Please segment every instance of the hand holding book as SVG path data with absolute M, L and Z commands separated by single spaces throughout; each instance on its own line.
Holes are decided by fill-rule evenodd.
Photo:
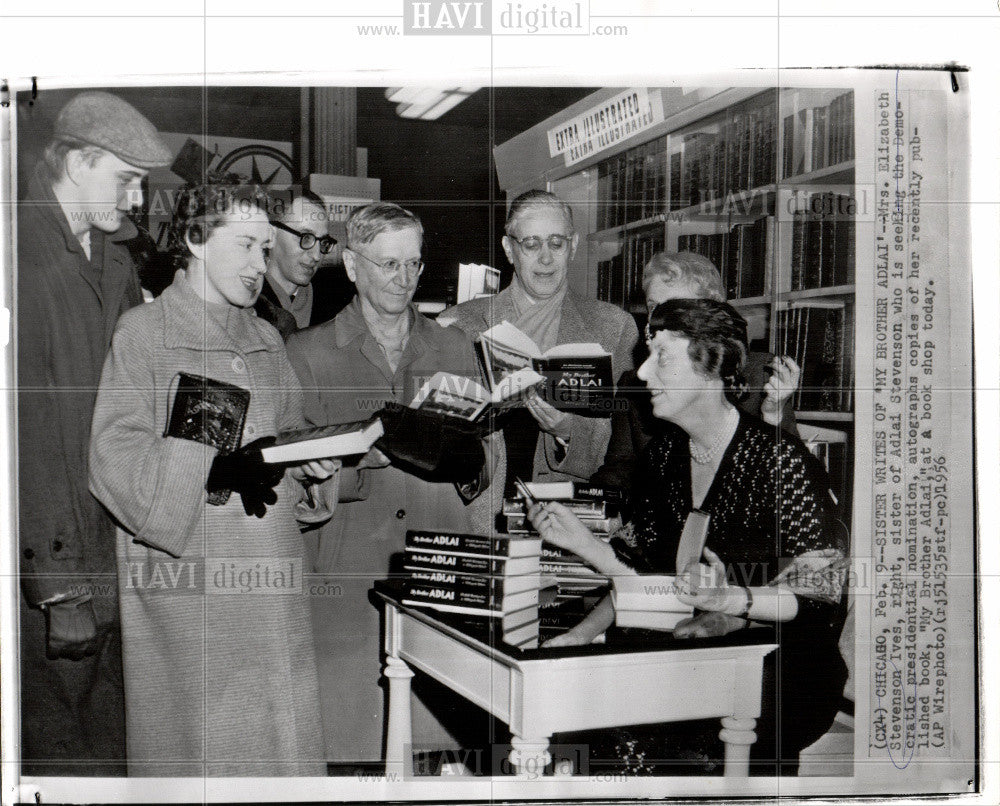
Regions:
M 211 494 L 221 490 L 231 490 L 239 493 L 246 515 L 263 518 L 268 507 L 277 502 L 277 494 L 274 489 L 281 480 L 286 468 L 280 465 L 268 464 L 263 460 L 262 449 L 273 445 L 275 437 L 271 436 L 256 440 L 229 454 L 218 454 L 214 460 L 206 484 L 206 490 Z
M 569 414 L 559 410 L 543 399 L 534 388 L 530 388 L 525 397 L 525 406 L 537 422 L 540 429 L 566 442 L 571 438 L 571 423 Z

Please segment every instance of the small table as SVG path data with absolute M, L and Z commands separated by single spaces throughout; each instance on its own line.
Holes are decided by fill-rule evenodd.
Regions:
M 384 641 L 387 660 L 384 672 L 389 682 L 386 772 L 412 776 L 410 693 L 411 667 L 426 673 L 506 723 L 513 734 L 510 761 L 516 775 L 536 774 L 550 763 L 549 742 L 553 733 L 637 724 L 721 718 L 726 776 L 748 776 L 750 747 L 757 737 L 754 730 L 760 712 L 763 658 L 776 649 L 773 630 L 748 630 L 720 639 L 678 641 L 669 635 L 640 643 L 640 647 L 596 645 L 557 649 L 522 650 L 473 636 L 432 611 L 403 605 L 390 593 L 376 588 L 376 596 L 383 601 L 386 615 Z M 763 644 L 748 633 L 764 635 Z

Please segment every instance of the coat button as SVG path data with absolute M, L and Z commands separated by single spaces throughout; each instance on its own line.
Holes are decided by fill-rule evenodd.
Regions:
M 58 552 L 62 550 L 64 545 L 61 541 L 55 540 L 52 544 L 52 548 L 54 552 Z
M 247 435 L 252 437 L 255 433 L 255 428 L 251 425 L 247 425 L 245 430 Z
M 26 548 L 23 553 L 24 557 L 29 560 L 34 558 L 35 554 L 32 548 Z
M 406 514 L 405 510 L 403 509 L 399 509 L 396 513 L 396 517 L 397 519 L 401 519 L 405 518 Z
M 237 357 L 233 359 L 232 363 L 232 367 L 235 372 L 242 374 L 246 368 L 245 363 L 242 358 Z

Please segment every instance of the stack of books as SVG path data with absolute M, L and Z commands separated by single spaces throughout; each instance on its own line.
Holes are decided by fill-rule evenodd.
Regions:
M 620 491 L 593 485 L 568 481 L 551 483 L 529 483 L 524 486 L 539 501 L 558 501 L 569 509 L 598 537 L 606 540 L 621 523 L 620 511 L 622 496 Z M 545 544 L 542 548 L 541 569 L 542 573 L 555 579 L 561 600 L 609 585 L 609 579 L 596 571 L 571 552 Z M 538 535 L 527 517 L 527 503 L 524 497 L 506 498 L 502 510 L 508 534 Z
M 623 494 L 618 490 L 576 482 L 529 483 L 525 485 L 531 494 L 539 501 L 557 501 L 565 506 L 572 512 L 596 535 L 607 537 L 621 524 L 620 509 Z M 507 533 L 534 535 L 538 533 L 527 518 L 527 503 L 523 496 L 504 499 L 502 512 L 506 521 Z
M 541 592 L 545 584 L 541 571 L 541 540 L 536 537 L 501 535 L 486 536 L 451 532 L 411 530 L 406 535 L 403 567 L 405 574 L 402 604 L 427 607 L 479 621 L 506 643 L 522 648 L 538 647 L 538 611 Z

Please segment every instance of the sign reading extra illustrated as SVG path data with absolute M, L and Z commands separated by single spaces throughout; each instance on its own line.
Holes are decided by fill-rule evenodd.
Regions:
M 442 0 L 405 0 L 404 17 L 404 34 L 429 35 L 455 34 L 460 35 L 490 35 L 492 28 L 491 0 L 478 0 L 458 2 Z
M 614 146 L 618 143 L 663 121 L 663 111 L 662 98 L 658 92 L 650 93 L 644 88 L 632 88 L 620 93 L 547 131 L 550 157 L 563 154 L 567 167 Z

